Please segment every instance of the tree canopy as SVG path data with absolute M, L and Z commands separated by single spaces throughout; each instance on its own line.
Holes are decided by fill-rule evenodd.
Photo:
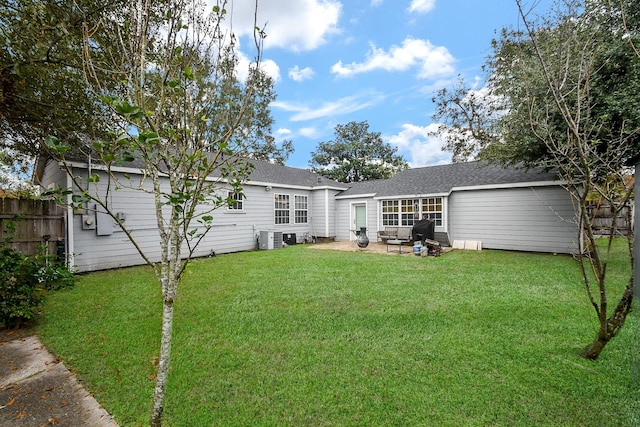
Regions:
M 446 140 L 445 148 L 452 151 L 454 160 L 462 161 L 473 157 L 509 164 L 553 166 L 554 159 L 545 144 L 538 125 L 544 120 L 545 131 L 560 139 L 567 139 L 566 118 L 554 97 L 550 82 L 565 93 L 563 101 L 570 102 L 581 112 L 576 118 L 584 136 L 597 146 L 600 153 L 610 152 L 613 147 L 620 153 L 620 164 L 640 152 L 640 99 L 636 96 L 640 89 L 640 58 L 632 47 L 639 38 L 640 14 L 633 0 L 615 1 L 611 0 L 583 1 L 560 1 L 556 6 L 562 13 L 548 16 L 538 21 L 534 30 L 535 40 L 525 31 L 508 28 L 502 30 L 499 38 L 493 41 L 493 53 L 484 65 L 488 75 L 487 87 L 481 90 L 473 90 L 461 80 L 453 87 L 440 90 L 434 98 L 437 105 L 434 120 L 441 122 L 439 132 Z M 540 63 L 537 53 L 545 57 L 544 65 Z
M 39 153 L 40 143 L 48 135 L 63 136 L 70 144 L 79 145 L 80 134 L 96 138 L 105 127 L 100 121 L 104 116 L 97 96 L 87 87 L 85 71 L 83 64 L 83 32 L 96 22 L 105 11 L 105 7 L 82 0 L 70 3 L 51 1 L 21 0 L 1 0 L 0 7 L 0 90 L 0 146 L 6 154 L 5 162 L 13 163 L 21 154 L 30 157 Z M 115 0 L 112 5 L 116 9 L 119 2 Z
M 400 171 L 405 169 L 409 166 L 402 156 L 395 154 L 398 149 L 383 142 L 380 132 L 370 132 L 368 121 L 358 122 L 353 121 L 343 125 L 339 124 L 335 128 L 335 138 L 330 141 L 319 143 L 316 151 L 311 153 L 312 157 L 309 163 L 311 170 L 322 175 L 340 182 L 356 182 L 388 178 Z
M 91 140 L 105 138 L 112 118 L 101 99 L 104 92 L 119 93 L 124 87 L 121 76 L 112 72 L 120 55 L 116 54 L 132 41 L 103 31 L 108 24 L 126 28 L 130 1 L 116 0 L 105 3 L 88 0 L 65 2 L 45 0 L 0 0 L 0 79 L 0 148 L 4 153 L 5 164 L 32 164 L 31 158 L 41 153 L 41 143 L 49 135 L 65 141 L 67 145 L 89 156 L 92 151 Z M 251 107 L 241 119 L 242 129 L 238 136 L 243 138 L 243 154 L 247 157 L 284 163 L 294 149 L 290 140 L 277 145 L 271 134 L 273 122 L 269 106 L 276 96 L 273 88 L 273 80 L 260 70 L 253 70 L 249 77 L 256 95 Z M 170 5 L 168 1 L 157 1 L 149 8 L 158 19 L 169 19 L 165 14 Z M 139 46 L 146 47 L 150 58 L 159 53 L 156 34 Z M 229 85 L 242 86 L 235 74 L 229 76 Z M 239 92 L 229 90 L 227 96 L 236 96 Z M 91 58 L 92 67 L 87 67 L 87 55 Z

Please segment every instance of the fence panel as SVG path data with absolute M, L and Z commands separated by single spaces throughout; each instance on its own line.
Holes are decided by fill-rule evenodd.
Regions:
M 48 254 L 56 255 L 64 246 L 65 233 L 64 226 L 64 210 L 51 201 L 3 198 L 0 201 L 0 241 L 12 248 L 27 255 L 33 255 L 42 253 L 43 245 L 47 245 Z
M 591 219 L 594 232 L 597 235 L 608 235 L 610 234 L 613 223 L 615 211 L 609 204 L 601 204 L 596 202 L 592 202 L 587 207 L 590 219 Z M 615 234 L 624 235 L 628 235 L 632 229 L 629 220 L 631 208 L 628 204 L 624 206 L 616 206 L 619 210 L 618 214 L 615 217 L 616 227 Z

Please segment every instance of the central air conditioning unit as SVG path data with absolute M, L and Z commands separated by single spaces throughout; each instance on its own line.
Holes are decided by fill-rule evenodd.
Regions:
M 296 234 L 294 233 L 284 233 L 283 236 L 283 242 L 287 245 L 295 245 L 297 242 Z
M 282 236 L 282 232 L 276 231 L 260 231 L 259 242 L 259 249 L 264 250 L 278 249 L 282 248 L 282 244 L 283 240 Z

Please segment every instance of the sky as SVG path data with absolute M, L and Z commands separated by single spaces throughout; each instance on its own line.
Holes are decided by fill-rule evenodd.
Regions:
M 431 120 L 435 107 L 431 100 L 438 89 L 451 86 L 460 74 L 468 84 L 480 89 L 486 76 L 481 67 L 491 52 L 491 42 L 503 27 L 519 26 L 518 10 L 513 0 L 259 0 L 257 18 L 259 26 L 264 25 L 267 36 L 264 42 L 263 69 L 274 78 L 277 100 L 271 104 L 271 112 L 275 121 L 272 131 L 276 141 L 292 140 L 295 150 L 286 163 L 290 167 L 306 168 L 319 143 L 333 140 L 335 126 L 353 121 L 368 121 L 370 132 L 380 132 L 383 141 L 396 148 L 412 168 L 451 163 L 451 154 L 441 150 L 443 142 L 430 134 L 438 125 Z M 255 10 L 254 0 L 235 0 L 231 12 L 234 31 L 240 38 L 240 53 L 252 58 L 250 33 Z M 532 5 L 538 0 L 529 0 L 527 4 Z

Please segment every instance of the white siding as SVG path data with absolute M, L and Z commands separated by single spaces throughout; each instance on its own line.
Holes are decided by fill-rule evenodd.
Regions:
M 245 186 L 245 193 L 247 197 L 245 210 L 247 224 L 253 223 L 256 233 L 263 231 L 280 231 L 284 233 L 295 233 L 297 242 L 302 242 L 305 234 L 312 235 L 312 218 L 315 202 L 311 192 L 307 190 L 273 187 L 271 191 L 265 191 L 265 187 L 249 186 Z M 289 224 L 275 224 L 274 193 L 289 195 L 290 208 L 289 215 Z M 295 195 L 302 196 L 307 196 L 308 210 L 306 224 L 296 224 L 294 208 L 295 200 Z M 232 249 L 226 252 L 233 252 Z
M 256 249 L 259 232 L 265 230 L 272 230 L 296 234 L 296 240 L 301 243 L 305 234 L 312 235 L 311 217 L 315 202 L 310 191 L 273 187 L 269 192 L 262 186 L 244 186 L 244 209 L 239 211 L 220 208 L 213 212 L 213 227 L 200 244 L 194 256 L 206 256 L 214 252 L 218 254 Z M 82 215 L 73 215 L 73 221 L 75 240 L 75 265 L 78 271 L 90 271 L 142 264 L 143 260 L 123 231 L 115 223 L 113 235 L 99 236 L 95 230 L 82 230 Z M 125 225 L 145 254 L 153 261 L 159 260 L 160 250 L 153 196 L 137 190 L 122 188 L 113 193 L 111 199 L 112 211 L 126 214 Z M 290 195 L 290 223 L 276 225 L 274 219 L 274 193 L 286 194 Z M 308 224 L 294 224 L 294 195 L 308 195 Z M 226 189 L 221 189 L 220 194 L 226 197 Z M 194 221 L 192 225 L 196 227 L 200 224 Z M 102 182 L 100 188 L 105 189 Z M 329 196 L 333 201 L 333 193 Z M 187 254 L 185 246 L 183 254 Z
M 58 187 L 66 187 L 66 174 L 61 168 L 57 162 L 53 161 L 48 161 L 44 169 L 44 172 L 40 184 L 43 188 L 47 189 L 51 186 Z
M 481 240 L 483 248 L 560 253 L 576 253 L 578 246 L 578 234 L 574 211 L 568 192 L 560 187 L 532 187 L 528 188 L 496 189 L 452 192 L 448 202 L 449 235 L 451 240 Z
M 310 201 L 311 207 L 310 211 L 311 229 L 311 236 L 324 237 L 328 237 L 329 232 L 325 214 L 326 206 L 326 198 L 327 190 L 314 192 Z
M 319 189 L 314 191 L 310 197 L 310 202 L 312 206 L 311 217 L 312 215 L 311 232 L 312 236 L 327 238 L 334 238 L 336 235 L 336 202 L 335 197 L 338 191 L 329 189 Z
M 325 203 L 327 208 L 323 212 L 322 217 L 326 220 L 327 226 L 327 232 L 325 237 L 335 237 L 338 231 L 338 227 L 337 218 L 335 214 L 337 210 L 337 202 L 335 198 L 339 191 L 333 190 L 326 190 L 325 195 Z
M 366 205 L 367 235 L 371 241 L 375 242 L 375 238 L 378 224 L 378 203 L 372 198 L 355 198 L 351 199 L 343 199 L 338 202 L 336 211 L 337 225 L 336 241 L 345 241 L 354 240 L 355 236 L 351 230 L 355 229 L 354 205 Z
M 351 219 L 351 204 L 356 200 L 352 199 L 345 200 L 340 200 L 336 207 L 336 237 L 335 235 L 337 241 L 347 241 L 351 240 L 351 234 L 350 229 L 352 228 L 350 223 Z

